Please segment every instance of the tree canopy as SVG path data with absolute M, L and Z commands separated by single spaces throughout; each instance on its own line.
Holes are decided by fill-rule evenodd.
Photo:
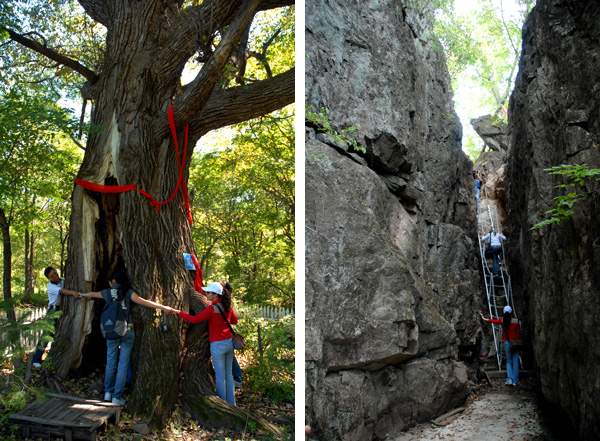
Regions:
M 436 13 L 435 33 L 441 41 L 447 59 L 454 92 L 454 99 L 457 111 L 461 117 L 464 131 L 463 148 L 473 159 L 480 153 L 482 142 L 470 126 L 469 120 L 488 114 L 506 120 L 504 109 L 508 108 L 508 99 L 513 88 L 517 72 L 521 48 L 521 31 L 527 14 L 535 4 L 535 0 L 480 0 L 468 3 L 471 7 L 476 4 L 476 8 L 469 9 L 464 8 L 465 4 L 451 0 L 438 2 Z

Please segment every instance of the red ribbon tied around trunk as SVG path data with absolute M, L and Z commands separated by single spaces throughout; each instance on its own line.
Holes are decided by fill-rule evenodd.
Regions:
M 160 206 L 169 203 L 175 196 L 180 187 L 181 187 L 190 225 L 194 223 L 193 222 L 186 185 L 183 176 L 184 169 L 187 152 L 189 122 L 185 128 L 185 135 L 183 156 L 180 161 L 180 158 L 176 130 L 173 113 L 173 104 L 168 111 L 168 117 L 171 133 L 174 141 L 179 171 L 179 175 L 177 185 L 170 198 L 165 201 L 158 201 L 151 195 L 142 189 L 133 184 L 117 186 L 97 184 L 80 179 L 75 180 L 75 184 L 79 185 L 89 190 L 104 193 L 119 193 L 138 190 L 144 196 L 151 200 L 150 204 L 159 212 Z
M 194 287 L 197 292 L 201 293 L 203 292 L 202 287 L 202 280 L 203 274 L 197 259 L 195 255 L 191 254 L 191 257 L 193 261 L 196 268 L 196 274 Z

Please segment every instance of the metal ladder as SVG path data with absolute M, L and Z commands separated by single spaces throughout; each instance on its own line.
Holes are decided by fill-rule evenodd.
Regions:
M 513 310 L 513 316 L 518 319 L 513 305 L 513 301 L 510 277 L 507 270 L 504 252 L 504 247 L 502 247 L 501 256 L 501 265 L 498 269 L 498 277 L 494 277 L 492 265 L 489 265 L 485 256 L 486 245 L 481 240 L 492 228 L 498 232 L 499 230 L 499 222 L 496 207 L 492 210 L 488 203 L 486 215 L 482 221 L 480 205 L 483 194 L 481 194 L 477 212 L 478 226 L 478 240 L 480 251 L 487 299 L 490 317 L 494 319 L 502 319 L 504 306 L 509 305 Z M 498 365 L 498 369 L 501 370 L 503 354 L 502 341 L 502 326 L 498 324 L 491 324 Z M 487 193 L 485 190 L 485 197 L 487 200 Z

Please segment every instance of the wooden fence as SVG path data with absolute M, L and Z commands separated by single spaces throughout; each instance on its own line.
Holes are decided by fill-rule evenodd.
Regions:
M 47 307 L 39 307 L 31 309 L 24 310 L 20 309 L 14 311 L 17 319 L 18 320 L 24 317 L 22 316 L 28 315 L 27 320 L 25 323 L 29 323 L 34 320 L 44 317 L 47 311 Z M 38 341 L 41 337 L 42 333 L 41 332 L 31 333 L 27 336 L 21 335 L 21 344 L 24 348 L 29 349 L 33 349 Z M 6 319 L 7 317 L 5 311 L 0 311 L 0 319 Z M 0 338 L 5 338 L 5 336 L 0 336 Z
M 271 320 L 277 319 L 285 316 L 294 314 L 294 308 L 282 308 L 267 306 L 247 305 L 240 308 L 241 312 L 246 313 L 252 315 L 256 317 L 263 318 Z

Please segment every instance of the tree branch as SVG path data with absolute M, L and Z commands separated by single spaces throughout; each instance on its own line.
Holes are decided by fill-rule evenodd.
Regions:
M 170 27 L 178 30 L 176 34 L 169 34 L 169 40 L 163 44 L 175 49 L 178 55 L 186 61 L 200 49 L 202 62 L 208 62 L 212 55 L 211 46 L 216 32 L 228 27 L 243 4 L 243 0 L 205 0 L 201 5 L 186 8 L 176 14 Z M 294 0 L 262 0 L 254 12 L 262 11 L 287 6 L 294 5 Z
M 500 2 L 501 19 L 504 27 L 509 38 L 509 40 L 515 54 L 517 60 L 521 59 L 520 58 L 520 54 L 517 49 L 513 41 L 512 37 L 508 28 L 505 21 L 504 16 L 503 5 L 502 0 Z
M 94 20 L 102 24 L 108 28 L 110 23 L 110 14 L 108 8 L 106 4 L 106 0 L 78 0 L 78 1 L 88 15 Z
M 7 28 L 3 28 L 8 32 L 11 39 L 16 42 L 45 56 L 63 65 L 71 68 L 80 74 L 93 84 L 99 79 L 98 75 L 77 61 L 67 57 L 44 45 L 34 40 L 29 39 Z
M 261 0 L 244 0 L 242 4 L 210 59 L 206 62 L 194 80 L 187 86 L 185 91 L 177 100 L 174 109 L 175 126 L 180 126 L 202 112 L 223 72 L 225 66 L 230 56 L 252 19 Z M 169 127 L 163 115 L 154 124 L 156 137 L 162 138 L 168 133 Z
M 292 68 L 286 72 L 275 76 L 271 79 L 264 80 L 254 84 L 215 91 L 210 98 L 201 116 L 193 118 L 190 122 L 190 139 L 197 139 L 209 131 L 258 117 L 276 110 L 294 102 L 295 90 L 294 77 L 296 69 Z
M 262 1 L 257 11 L 261 11 L 273 9 L 287 6 L 291 6 L 295 4 L 295 0 L 262 0 Z

